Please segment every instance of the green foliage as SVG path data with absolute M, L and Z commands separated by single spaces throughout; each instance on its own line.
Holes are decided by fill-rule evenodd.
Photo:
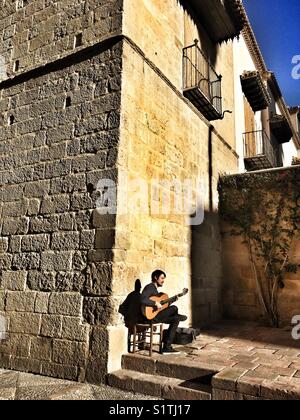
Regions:
M 290 252 L 293 241 L 300 225 L 300 194 L 299 190 L 300 180 L 300 172 L 299 168 L 282 171 L 265 172 L 226 177 L 222 178 L 219 184 L 220 202 L 220 211 L 222 218 L 232 226 L 231 235 L 236 236 L 242 236 L 244 241 L 248 248 L 258 293 L 262 306 L 272 326 L 279 327 L 278 300 L 279 290 L 284 288 L 286 273 L 297 273 L 299 266 L 290 261 Z

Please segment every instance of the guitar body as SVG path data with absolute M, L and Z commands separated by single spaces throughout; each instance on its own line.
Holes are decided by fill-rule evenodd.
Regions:
M 165 303 L 162 308 L 158 310 L 158 309 L 152 307 L 144 306 L 143 305 L 142 311 L 143 309 L 143 314 L 148 320 L 152 320 L 161 312 L 169 307 L 170 305 L 169 303 Z M 160 294 L 162 295 L 150 297 L 150 300 L 155 302 L 159 302 L 160 303 L 169 299 L 169 296 L 166 294 Z
M 152 301 L 157 303 L 158 301 L 162 306 L 161 310 L 156 308 L 157 307 L 150 307 L 142 305 L 142 312 L 145 317 L 150 321 L 154 319 L 159 313 L 166 309 L 173 303 L 179 299 L 177 298 L 184 296 L 188 293 L 188 289 L 183 289 L 183 292 L 171 298 L 166 294 L 162 293 L 156 296 L 153 296 L 149 298 Z

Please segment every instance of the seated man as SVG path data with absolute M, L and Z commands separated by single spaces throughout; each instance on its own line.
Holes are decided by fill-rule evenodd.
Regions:
M 177 328 L 180 322 L 187 320 L 187 316 L 179 315 L 178 312 L 178 308 L 173 305 L 162 311 L 154 318 L 154 322 L 170 324 L 170 326 L 164 339 L 163 354 L 173 354 L 180 353 L 172 348 L 172 344 L 174 340 Z M 151 300 L 150 297 L 159 296 L 158 288 L 162 287 L 165 281 L 166 275 L 163 271 L 159 270 L 152 273 L 152 283 L 146 286 L 143 291 L 141 297 L 141 304 L 147 306 L 152 307 L 156 307 L 157 309 L 161 309 L 162 305 Z

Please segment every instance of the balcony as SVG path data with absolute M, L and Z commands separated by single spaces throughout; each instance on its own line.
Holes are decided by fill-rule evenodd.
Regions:
M 286 117 L 282 115 L 279 115 L 274 113 L 271 115 L 270 122 L 270 127 L 272 132 L 276 138 L 277 142 L 280 144 L 286 143 L 290 141 L 293 136 L 293 133 L 289 123 Z
M 245 71 L 241 77 L 241 81 L 242 89 L 251 107 L 254 112 L 260 111 L 267 108 L 271 101 L 270 97 L 262 79 L 261 75 L 256 71 Z
M 217 43 L 220 43 L 239 36 L 245 25 L 246 19 L 242 2 L 241 0 L 189 0 L 189 2 L 212 40 Z
M 215 120 L 222 119 L 222 101 L 221 84 L 222 76 L 218 75 L 210 63 L 208 59 L 201 50 L 198 45 L 198 41 L 195 41 L 195 44 L 184 49 L 183 52 L 183 93 L 185 97 L 189 99 L 192 104 L 210 121 Z
M 249 171 L 274 168 L 278 166 L 277 163 L 276 154 L 274 149 L 269 138 L 263 129 L 262 130 L 244 133 L 244 157 L 246 169 Z

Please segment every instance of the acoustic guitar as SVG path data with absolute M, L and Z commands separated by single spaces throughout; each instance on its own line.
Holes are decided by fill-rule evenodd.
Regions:
M 183 289 L 182 293 L 177 295 L 170 298 L 167 294 L 162 294 L 155 296 L 150 297 L 149 299 L 154 302 L 159 303 L 163 306 L 160 310 L 155 307 L 151 307 L 143 305 L 142 306 L 142 312 L 145 317 L 149 320 L 153 320 L 160 312 L 166 309 L 173 303 L 179 299 L 179 298 L 184 296 L 188 293 L 188 289 Z

